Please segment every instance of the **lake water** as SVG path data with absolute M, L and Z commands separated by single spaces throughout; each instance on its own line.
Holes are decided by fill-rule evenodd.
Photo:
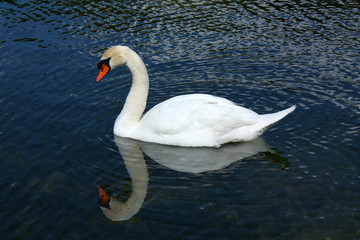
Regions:
M 59 1 L 1 1 L 0 30 L 0 109 L 0 186 L 1 190 L 0 223 L 0 239 L 324 239 L 360 239 L 360 5 L 358 1 L 324 1 L 320 3 L 305 1 Z M 219 149 L 190 149 L 149 144 L 113 137 L 112 128 L 116 117 L 121 110 L 129 89 L 131 76 L 125 67 L 112 72 L 100 83 L 95 82 L 98 71 L 96 65 L 105 49 L 116 44 L 126 45 L 138 52 L 148 67 L 151 83 L 147 109 L 174 95 L 202 92 L 224 97 L 260 113 L 274 112 L 297 104 L 297 109 L 254 142 L 227 145 Z M 98 203 L 98 184 L 122 205 L 123 212 L 114 217 L 104 214 Z

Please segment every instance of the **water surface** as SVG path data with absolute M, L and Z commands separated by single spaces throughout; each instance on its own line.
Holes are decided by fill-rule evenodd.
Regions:
M 328 1 L 320 3 L 309 1 L 151 1 L 100 1 L 2 1 L 0 19 L 0 83 L 0 106 L 2 114 L 0 121 L 0 185 L 1 189 L 0 230 L 2 239 L 253 239 L 360 239 L 360 166 L 359 162 L 360 102 L 360 48 L 359 3 L 355 1 Z M 211 150 L 173 148 L 114 138 L 112 128 L 116 116 L 120 112 L 129 89 L 131 76 L 126 67 L 112 72 L 100 83 L 95 82 L 98 71 L 96 65 L 103 51 L 116 44 L 127 45 L 139 53 L 148 67 L 151 83 L 147 109 L 172 96 L 197 92 L 208 93 L 227 98 L 260 113 L 274 112 L 297 104 L 296 111 L 271 128 L 255 143 L 229 145 L 215 152 Z M 113 221 L 99 208 L 97 184 L 118 200 L 128 204 L 129 212 L 121 221 Z

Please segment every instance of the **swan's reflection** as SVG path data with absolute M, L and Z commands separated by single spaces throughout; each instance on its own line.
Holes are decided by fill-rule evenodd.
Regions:
M 137 213 L 140 209 L 145 199 L 147 190 L 148 180 L 148 173 L 146 165 L 140 146 L 137 141 L 129 139 L 120 138 L 115 136 L 115 142 L 122 157 L 132 182 L 132 192 L 129 198 L 124 202 L 121 201 L 111 196 L 110 196 L 109 200 L 104 199 L 106 193 L 101 191 L 101 188 L 99 188 L 99 192 L 103 202 L 100 206 L 103 212 L 107 217 L 113 221 L 123 221 L 128 220 Z
M 180 172 L 197 173 L 221 169 L 230 165 L 231 163 L 256 154 L 260 152 L 265 152 L 270 151 L 262 137 L 249 142 L 226 144 L 219 148 L 189 148 L 173 146 L 167 146 L 151 143 L 141 143 L 141 148 L 145 154 L 160 164 L 169 168 Z
M 222 169 L 234 162 L 261 152 L 266 152 L 270 151 L 263 139 L 259 138 L 250 142 L 229 144 L 223 146 L 219 148 L 188 148 L 162 145 L 137 141 L 132 139 L 122 138 L 115 136 L 115 142 L 123 159 L 132 182 L 132 193 L 125 203 L 111 196 L 109 197 L 99 188 L 100 195 L 103 202 L 100 207 L 105 215 L 110 219 L 114 221 L 123 221 L 128 220 L 139 211 L 145 199 L 147 190 L 148 180 L 148 172 L 142 151 L 151 158 L 160 164 L 177 171 L 192 173 L 199 173 L 209 171 Z

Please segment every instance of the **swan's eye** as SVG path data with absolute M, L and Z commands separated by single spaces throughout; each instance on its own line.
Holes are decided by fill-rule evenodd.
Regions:
M 99 70 L 100 68 L 102 72 L 103 70 L 102 71 L 103 65 L 107 66 L 109 69 L 110 67 L 110 61 L 111 57 L 109 57 L 109 58 L 101 60 L 97 65 L 97 67 Z

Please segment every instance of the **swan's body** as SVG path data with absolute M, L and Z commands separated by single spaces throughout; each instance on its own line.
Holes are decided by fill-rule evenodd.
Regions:
M 223 144 L 231 142 L 237 142 L 250 141 L 258 137 L 269 127 L 293 111 L 296 107 L 294 106 L 279 112 L 271 114 L 260 115 L 250 110 L 240 106 L 226 99 L 205 94 L 193 94 L 177 96 L 158 104 L 142 116 L 145 109 L 149 87 L 149 80 L 146 68 L 142 60 L 134 51 L 127 47 L 121 46 L 115 46 L 106 51 L 102 57 L 98 65 L 101 70 L 97 80 L 98 81 L 109 71 L 121 65 L 127 65 L 133 76 L 133 80 L 131 88 L 122 111 L 116 119 L 114 127 L 114 134 L 121 137 L 125 137 L 143 141 L 169 145 L 192 147 L 218 147 Z

